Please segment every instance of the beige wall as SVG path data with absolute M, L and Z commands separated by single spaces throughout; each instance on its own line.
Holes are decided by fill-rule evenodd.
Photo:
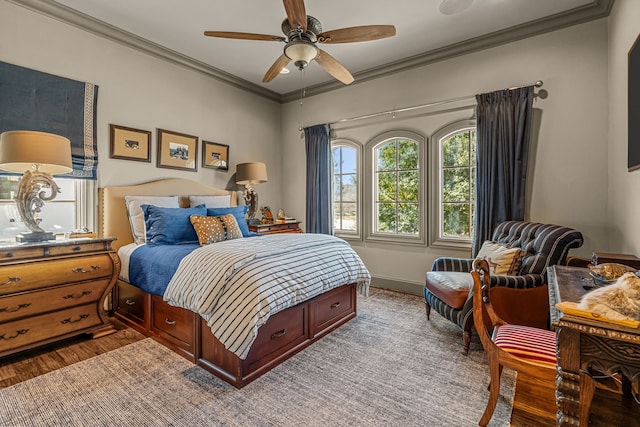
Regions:
M 99 159 L 98 180 L 99 187 L 134 183 L 169 177 L 182 177 L 224 188 L 234 172 L 236 163 L 250 161 L 264 161 L 268 166 L 269 182 L 258 187 L 262 202 L 281 207 L 280 139 L 280 104 L 239 89 L 196 72 L 112 42 L 8 2 L 0 2 L 0 60 L 21 66 L 77 80 L 90 82 L 99 86 L 97 113 L 97 135 Z M 156 127 L 193 135 L 205 140 L 230 145 L 230 172 L 201 168 L 201 148 L 198 146 L 198 172 L 191 172 L 156 168 Z M 153 131 L 152 163 L 109 159 L 109 123 Z
M 608 145 L 609 149 L 608 168 L 609 183 L 608 188 L 608 221 L 610 225 L 609 247 L 611 251 L 634 254 L 640 257 L 640 200 L 637 196 L 640 185 L 640 171 L 627 172 L 628 118 L 627 96 L 628 84 L 628 52 L 640 33 L 640 2 L 633 0 L 616 0 L 609 21 L 609 126 Z
M 599 20 L 494 48 L 344 88 L 305 99 L 301 109 L 297 101 L 286 104 L 283 109 L 283 173 L 285 177 L 304 176 L 304 142 L 299 135 L 298 126 L 336 121 L 345 118 L 496 90 L 514 85 L 542 80 L 549 97 L 535 101 L 536 116 L 541 119 L 531 154 L 531 178 L 528 183 L 530 196 L 529 220 L 556 223 L 574 227 L 584 234 L 585 246 L 574 254 L 590 255 L 592 251 L 607 247 L 609 231 L 606 221 L 608 100 L 607 91 L 607 20 Z M 469 256 L 469 251 L 455 251 L 413 246 L 356 243 L 355 248 L 375 278 L 411 282 L 417 290 L 423 283 L 424 274 L 437 256 Z M 399 115 L 395 120 L 375 121 L 371 124 L 352 123 L 349 130 L 338 130 L 336 134 L 364 143 L 379 133 L 394 129 L 407 129 L 429 137 L 441 126 L 457 119 L 469 118 L 474 110 L 467 110 L 403 119 Z M 286 179 L 284 187 L 284 202 L 295 216 L 304 218 L 304 180 Z

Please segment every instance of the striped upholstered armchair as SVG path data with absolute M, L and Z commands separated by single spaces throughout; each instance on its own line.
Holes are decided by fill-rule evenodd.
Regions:
M 569 249 L 578 248 L 583 244 L 583 238 L 580 232 L 570 228 L 556 225 L 517 221 L 508 221 L 498 225 L 494 231 L 491 241 L 521 248 L 524 253 L 516 275 L 491 275 L 492 301 L 494 308 L 508 323 L 548 328 L 549 313 L 547 279 L 547 267 L 557 264 L 565 264 Z M 474 259 L 439 258 L 434 261 L 431 272 L 427 272 L 424 293 L 428 319 L 432 309 L 459 326 L 463 329 L 463 338 L 464 354 L 468 353 L 473 325 L 473 298 L 471 273 Z

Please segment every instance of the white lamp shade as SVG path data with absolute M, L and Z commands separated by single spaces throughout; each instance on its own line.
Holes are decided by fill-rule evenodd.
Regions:
M 307 64 L 311 62 L 318 55 L 318 51 L 317 47 L 313 44 L 308 42 L 302 41 L 293 41 L 286 46 L 284 51 L 285 55 L 295 63 L 300 61 Z
M 69 139 L 55 134 L 33 131 L 18 130 L 5 132 L 0 135 L 0 168 L 12 172 L 24 172 L 37 166 L 38 171 L 53 174 L 67 173 L 72 171 L 71 144 Z
M 263 162 L 251 162 L 249 163 L 241 163 L 236 166 L 236 183 L 242 185 L 263 183 L 268 181 L 266 166 Z

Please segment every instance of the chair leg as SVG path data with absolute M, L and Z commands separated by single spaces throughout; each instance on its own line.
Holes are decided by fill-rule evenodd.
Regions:
M 489 357 L 490 382 L 489 397 L 485 410 L 478 425 L 483 427 L 487 426 L 493 414 L 498 401 L 500 386 L 500 377 L 501 367 L 498 361 L 495 357 Z
M 428 320 L 430 320 L 430 316 L 431 308 L 430 304 L 425 300 L 426 310 L 426 316 Z
M 471 339 L 472 335 L 472 327 L 470 327 L 469 330 L 463 330 L 463 350 L 462 354 L 466 356 L 469 352 Z

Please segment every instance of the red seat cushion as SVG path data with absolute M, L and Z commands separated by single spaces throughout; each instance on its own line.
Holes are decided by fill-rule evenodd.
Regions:
M 452 308 L 460 310 L 468 299 L 473 283 L 473 279 L 470 273 L 464 272 L 451 272 L 434 271 L 426 273 L 426 278 L 425 287 L 434 295 Z
M 555 332 L 526 326 L 508 324 L 497 327 L 494 331 L 493 336 L 493 340 L 496 345 L 503 350 L 515 356 L 545 364 L 556 365 L 556 336 Z

